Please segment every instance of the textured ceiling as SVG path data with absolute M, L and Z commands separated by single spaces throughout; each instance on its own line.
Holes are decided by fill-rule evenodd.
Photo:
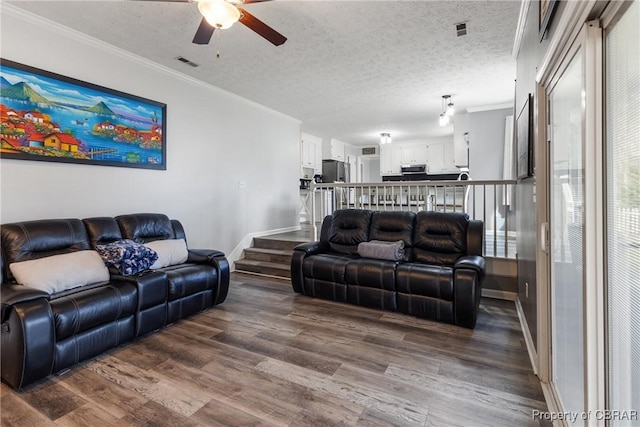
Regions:
M 486 1 L 313 1 L 275 0 L 243 6 L 252 14 L 289 38 L 284 45 L 276 47 L 240 24 L 214 34 L 211 44 L 203 46 L 190 43 L 201 19 L 196 4 L 153 1 L 11 1 L 7 2 L 113 45 L 301 120 L 303 131 L 325 138 L 335 138 L 358 145 L 375 144 L 381 132 L 390 132 L 395 141 L 429 138 L 452 134 L 453 126 L 439 127 L 437 121 L 441 108 L 441 95 L 451 94 L 458 111 L 513 102 L 515 62 L 511 55 L 520 5 L 518 0 Z M 466 21 L 468 34 L 457 38 L 454 24 Z M 201 66 L 194 68 L 177 60 L 180 55 Z

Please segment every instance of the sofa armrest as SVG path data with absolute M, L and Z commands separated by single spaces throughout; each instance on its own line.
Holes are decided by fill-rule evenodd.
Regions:
M 215 305 L 222 303 L 226 298 L 230 281 L 230 267 L 227 259 L 224 253 L 218 250 L 204 249 L 189 249 L 187 263 L 208 264 L 216 268 L 218 275 L 218 284 L 213 303 Z
M 475 255 L 468 255 L 462 257 L 457 260 L 454 266 L 454 270 L 461 269 L 470 269 L 474 270 L 478 273 L 480 281 L 484 279 L 486 272 L 486 265 L 485 260 L 483 257 Z
M 304 252 L 306 256 L 313 255 L 320 253 L 328 252 L 330 249 L 328 242 L 322 241 L 315 241 L 301 244 L 295 247 L 293 251 L 300 251 Z
M 485 273 L 485 262 L 484 258 L 474 255 L 461 257 L 454 266 L 454 323 L 461 326 L 469 328 L 473 328 L 476 323 L 482 290 L 482 283 Z
M 18 285 L 4 284 L 2 288 L 2 337 L 0 349 L 0 370 L 3 380 L 17 389 L 41 379 L 51 374 L 54 362 L 55 328 L 53 315 L 49 302 L 49 294 L 44 292 Z
M 188 258 L 186 262 L 190 263 L 201 264 L 210 264 L 214 265 L 213 262 L 214 258 L 221 257 L 225 257 L 225 254 L 222 252 L 217 250 L 203 249 L 188 249 Z
M 0 319 L 4 323 L 8 316 L 12 306 L 21 303 L 35 300 L 41 298 L 49 300 L 51 295 L 46 292 L 36 289 L 16 284 L 2 284 L 0 295 L 1 315 Z
M 304 279 L 302 269 L 303 262 L 306 257 L 322 253 L 329 252 L 330 246 L 327 241 L 316 241 L 305 243 L 295 246 L 291 260 L 291 265 L 290 269 L 292 286 L 295 293 L 303 293 L 303 283 Z

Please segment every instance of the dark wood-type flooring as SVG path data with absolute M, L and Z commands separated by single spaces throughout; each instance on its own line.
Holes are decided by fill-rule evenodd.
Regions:
M 538 379 L 533 375 L 513 302 L 483 299 L 477 329 L 471 330 L 403 315 L 294 295 L 288 281 L 234 273 L 226 303 L 106 353 L 59 376 L 53 376 L 17 393 L 5 384 L 1 384 L 1 426 L 181 426 L 326 425 L 519 426 L 540 425 L 532 419 L 532 410 L 547 410 Z

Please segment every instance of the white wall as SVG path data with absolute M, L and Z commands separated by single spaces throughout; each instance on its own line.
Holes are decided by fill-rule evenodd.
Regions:
M 44 218 L 106 216 L 138 212 L 161 212 L 181 221 L 185 227 L 190 247 L 215 248 L 229 253 L 247 233 L 297 226 L 300 121 L 178 74 L 105 44 L 3 4 L 1 18 L 1 49 L 3 58 L 157 101 L 167 103 L 167 171 L 1 159 L 0 164 L 0 219 L 3 223 Z M 246 182 L 246 188 L 239 188 L 239 181 Z
M 507 108 L 501 109 L 469 113 L 468 118 L 469 144 L 469 163 L 470 175 L 473 179 L 486 180 L 490 180 L 503 179 L 504 144 L 505 130 L 505 117 L 513 114 L 513 109 Z
M 502 180 L 504 172 L 505 117 L 514 113 L 512 108 L 500 109 L 469 113 L 468 118 L 469 140 L 469 175 L 474 180 Z M 502 204 L 502 188 L 498 188 L 495 196 L 492 188 L 487 188 L 486 196 L 488 202 L 485 214 L 485 229 L 494 229 L 494 216 L 496 216 L 495 223 L 497 230 L 503 230 L 506 216 L 508 226 L 511 231 L 515 226 L 513 206 L 507 207 Z M 481 212 L 483 208 L 479 199 L 476 203 L 476 211 Z M 494 196 L 498 201 L 498 207 L 497 212 L 493 210 Z

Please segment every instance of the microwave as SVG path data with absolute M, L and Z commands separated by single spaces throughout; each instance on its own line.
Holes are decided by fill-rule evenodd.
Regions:
M 401 165 L 401 172 L 403 175 L 414 174 L 425 174 L 426 172 L 426 164 L 417 164 L 413 165 Z

